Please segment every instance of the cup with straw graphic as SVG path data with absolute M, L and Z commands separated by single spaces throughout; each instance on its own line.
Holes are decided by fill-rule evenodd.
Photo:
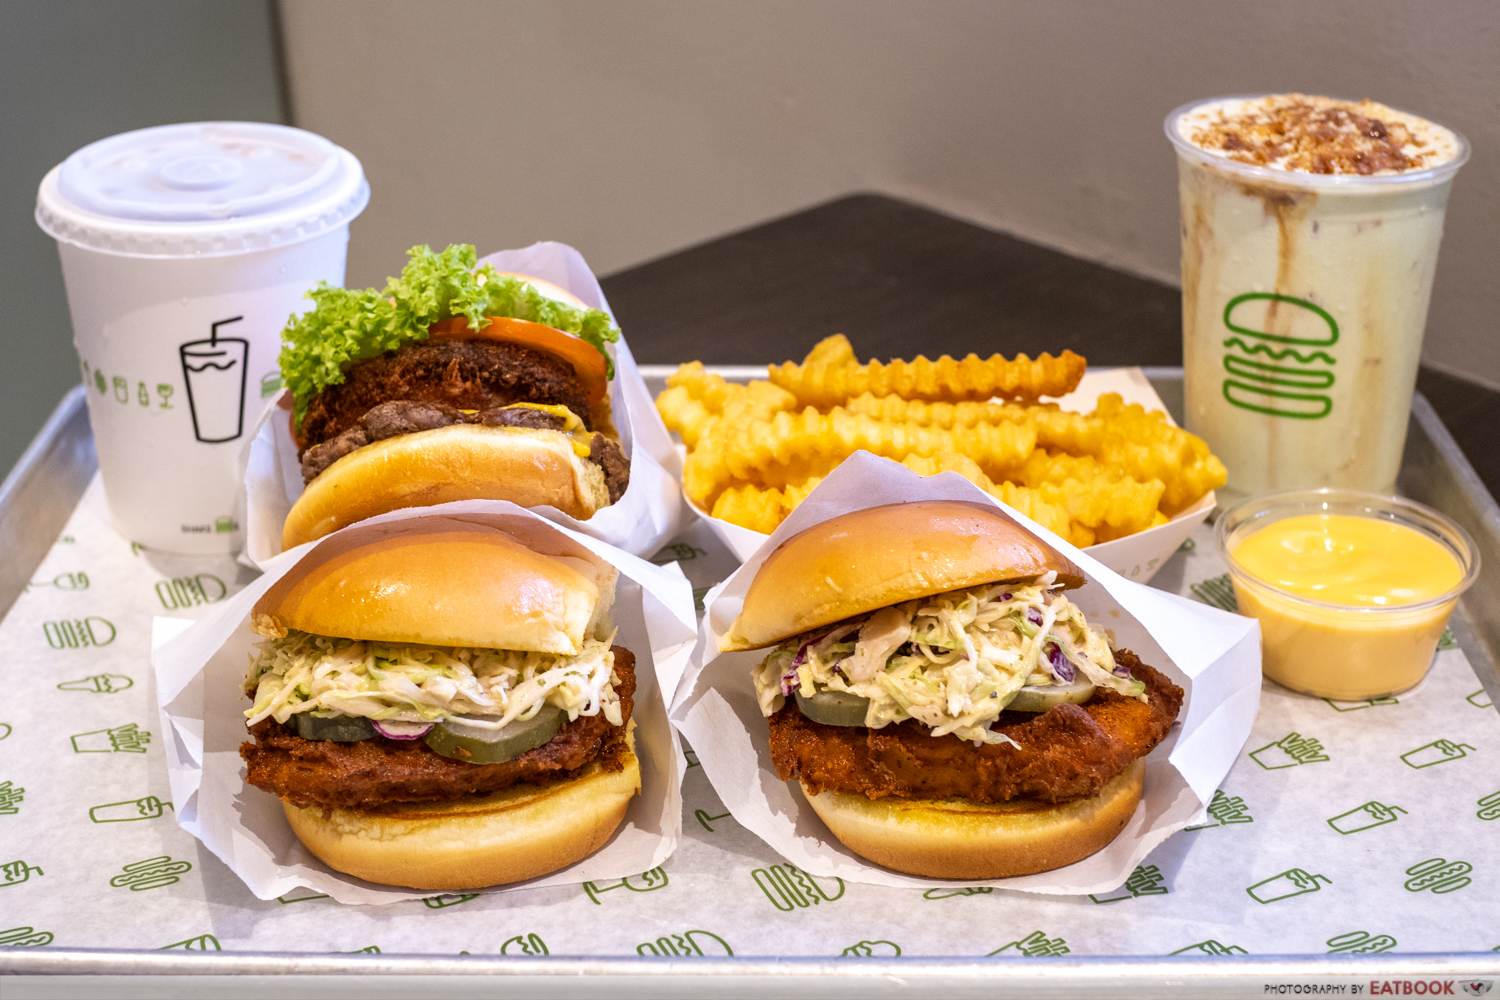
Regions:
M 219 336 L 220 327 L 241 321 L 242 315 L 212 323 L 210 339 L 190 341 L 179 346 L 179 353 L 196 440 L 206 443 L 221 443 L 235 440 L 242 436 L 246 379 L 246 366 L 249 343 L 247 339 Z

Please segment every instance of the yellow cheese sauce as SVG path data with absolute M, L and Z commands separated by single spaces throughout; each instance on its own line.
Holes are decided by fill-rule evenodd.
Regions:
M 1290 688 L 1330 698 L 1361 699 L 1394 693 L 1413 686 L 1425 675 L 1465 574 L 1465 567 L 1446 545 L 1406 524 L 1371 516 L 1320 513 L 1289 516 L 1250 530 L 1227 546 L 1240 611 L 1261 621 L 1265 675 Z

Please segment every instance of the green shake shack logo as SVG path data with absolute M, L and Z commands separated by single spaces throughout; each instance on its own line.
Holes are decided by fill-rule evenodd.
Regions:
M 193 607 L 217 602 L 227 595 L 227 587 L 223 580 L 212 574 L 203 573 L 192 576 L 175 577 L 158 581 L 154 587 L 156 595 L 163 608 L 173 610 Z
M 43 623 L 43 634 L 49 646 L 54 649 L 77 649 L 106 646 L 115 640 L 117 633 L 115 626 L 108 620 L 98 616 L 89 616 L 84 618 L 48 621 Z
M 818 879 L 794 865 L 786 864 L 773 864 L 752 870 L 752 879 L 765 897 L 780 911 L 786 912 L 813 907 L 825 902 L 832 902 L 842 898 L 846 884 L 838 877 Z
M 1340 340 L 1339 326 L 1330 313 L 1308 300 L 1276 293 L 1250 292 L 1233 297 L 1224 307 L 1223 322 L 1231 335 L 1223 341 L 1222 365 L 1227 376 L 1222 384 L 1222 395 L 1231 405 L 1261 414 L 1307 420 L 1321 419 L 1330 413 L 1334 403 L 1328 392 L 1335 384 L 1335 356 L 1328 351 Z

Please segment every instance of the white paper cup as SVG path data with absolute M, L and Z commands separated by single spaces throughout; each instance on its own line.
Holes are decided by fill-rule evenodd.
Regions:
M 188 553 L 236 552 L 243 542 L 235 512 L 242 476 L 242 454 L 264 400 L 278 393 L 279 334 L 289 316 L 307 306 L 304 293 L 320 281 L 343 283 L 349 222 L 366 206 L 369 192 L 360 165 L 350 153 L 310 132 L 256 123 L 206 123 L 158 127 L 111 137 L 81 149 L 47 174 L 39 189 L 36 219 L 57 240 L 103 482 L 116 528 L 129 539 L 149 548 Z

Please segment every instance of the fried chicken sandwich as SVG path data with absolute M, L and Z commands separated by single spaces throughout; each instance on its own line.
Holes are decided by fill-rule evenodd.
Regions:
M 753 673 L 755 692 L 770 726 L 770 753 L 783 780 L 798 779 L 807 800 L 838 840 L 858 855 L 897 871 L 938 878 L 975 879 L 1025 875 L 1069 865 L 1105 847 L 1125 827 L 1143 793 L 1144 757 L 1164 738 L 1178 714 L 1184 692 L 1161 673 L 1111 643 L 1066 595 L 1084 582 L 1078 567 L 992 506 L 933 500 L 872 508 L 833 518 L 787 540 L 761 566 L 721 647 L 727 651 L 774 647 Z
M 317 549 L 257 602 L 251 622 L 264 639 L 253 652 L 245 687 L 252 704 L 245 714 L 253 740 L 240 747 L 250 784 L 279 796 L 291 828 L 308 850 L 333 869 L 378 883 L 430 890 L 463 890 L 521 881 L 559 870 L 597 851 L 615 833 L 641 783 L 631 723 L 635 679 L 633 654 L 614 643 L 609 617 L 616 571 L 548 532 L 444 521 L 441 528 L 397 524 L 358 529 Z
M 283 523 L 283 548 L 289 548 L 359 520 L 394 509 L 468 499 L 504 499 L 526 506 L 549 505 L 582 520 L 619 499 L 628 484 L 628 463 L 612 425 L 608 386 L 614 370 L 604 345 L 620 337 L 610 318 L 549 281 L 477 266 L 474 246 L 453 244 L 441 252 L 414 246 L 402 274 L 379 289 L 318 288 L 309 293 L 314 308 L 288 320 L 280 360 L 283 384 L 291 391 L 293 432 L 305 487 Z

